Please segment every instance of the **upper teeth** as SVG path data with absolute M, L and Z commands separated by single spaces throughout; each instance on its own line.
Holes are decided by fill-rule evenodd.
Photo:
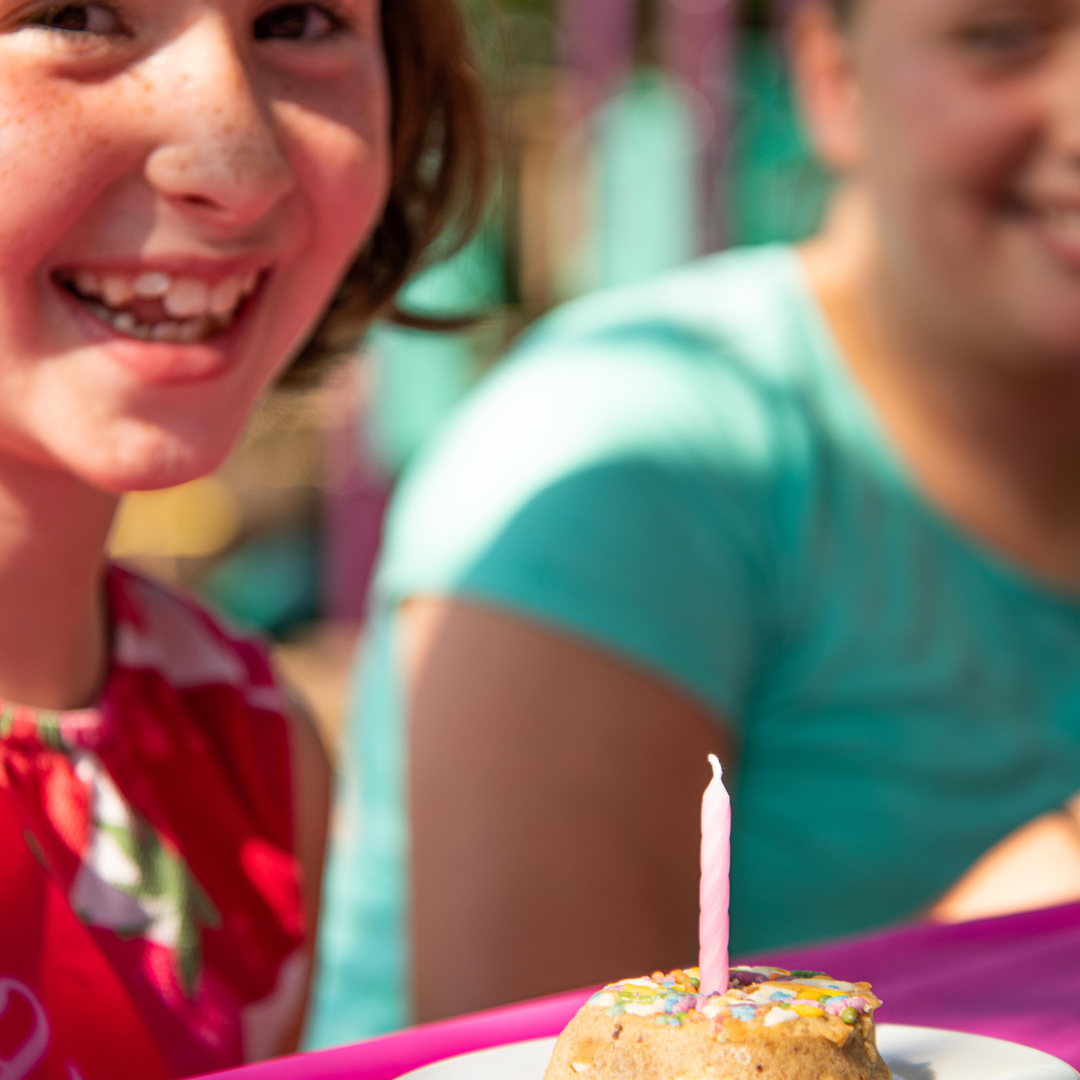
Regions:
M 242 300 L 253 292 L 258 281 L 257 272 L 227 277 L 212 285 L 200 278 L 174 275 L 161 271 L 148 271 L 136 274 L 116 272 L 99 273 L 92 270 L 79 270 L 71 276 L 78 292 L 85 297 L 102 299 L 108 307 L 119 308 L 135 299 L 160 300 L 165 313 L 172 320 L 182 320 L 211 316 L 226 320 L 234 314 Z

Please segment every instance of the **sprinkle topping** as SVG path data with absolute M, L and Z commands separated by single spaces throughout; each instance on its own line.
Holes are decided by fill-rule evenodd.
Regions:
M 656 1022 L 672 1026 L 703 1021 L 722 1023 L 728 1019 L 746 1022 L 760 1021 L 769 1027 L 803 1018 L 835 1018 L 852 1027 L 862 1015 L 870 1015 L 882 1003 L 872 992 L 868 983 L 852 983 L 832 979 L 823 973 L 803 970 L 790 972 L 780 968 L 741 966 L 731 968 L 727 993 L 706 996 L 699 993 L 700 986 L 697 968 L 679 969 L 667 974 L 657 971 L 647 978 L 630 979 L 607 986 L 591 998 L 589 1004 L 605 1010 L 609 1016 L 631 1015 L 656 1018 Z

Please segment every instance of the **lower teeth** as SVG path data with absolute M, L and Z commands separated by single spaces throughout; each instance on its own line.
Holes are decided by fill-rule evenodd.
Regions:
M 178 343 L 194 343 L 209 337 L 224 328 L 226 321 L 205 316 L 188 319 L 181 322 L 165 321 L 154 324 L 139 323 L 131 312 L 124 311 L 117 313 L 100 304 L 90 303 L 89 307 L 95 317 L 111 326 L 120 334 L 141 340 Z

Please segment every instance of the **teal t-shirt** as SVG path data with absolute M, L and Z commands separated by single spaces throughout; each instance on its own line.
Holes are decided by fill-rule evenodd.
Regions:
M 356 1018 L 395 995 L 392 1023 L 406 1020 L 404 759 L 393 644 L 394 605 L 409 594 L 454 595 L 484 602 L 612 651 L 676 685 L 734 728 L 740 746 L 733 812 L 731 918 L 733 952 L 740 954 L 847 933 L 917 916 L 995 842 L 1080 789 L 1080 601 L 1044 587 L 964 535 L 924 501 L 845 368 L 791 248 L 769 247 L 716 256 L 647 284 L 611 291 L 570 305 L 543 322 L 461 408 L 417 466 L 394 504 L 375 594 L 374 629 L 349 745 L 343 813 L 357 825 L 336 844 L 329 879 L 314 1040 L 325 1043 L 357 1037 Z

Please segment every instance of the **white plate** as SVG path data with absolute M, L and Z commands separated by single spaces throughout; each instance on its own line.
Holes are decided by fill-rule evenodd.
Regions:
M 1063 1062 L 1045 1053 L 1005 1041 L 943 1030 L 883 1024 L 878 1027 L 878 1045 L 896 1080 L 1080 1080 L 1076 1071 Z M 406 1074 L 401 1080 L 542 1080 L 556 1039 L 549 1038 L 510 1044 L 441 1061 Z

